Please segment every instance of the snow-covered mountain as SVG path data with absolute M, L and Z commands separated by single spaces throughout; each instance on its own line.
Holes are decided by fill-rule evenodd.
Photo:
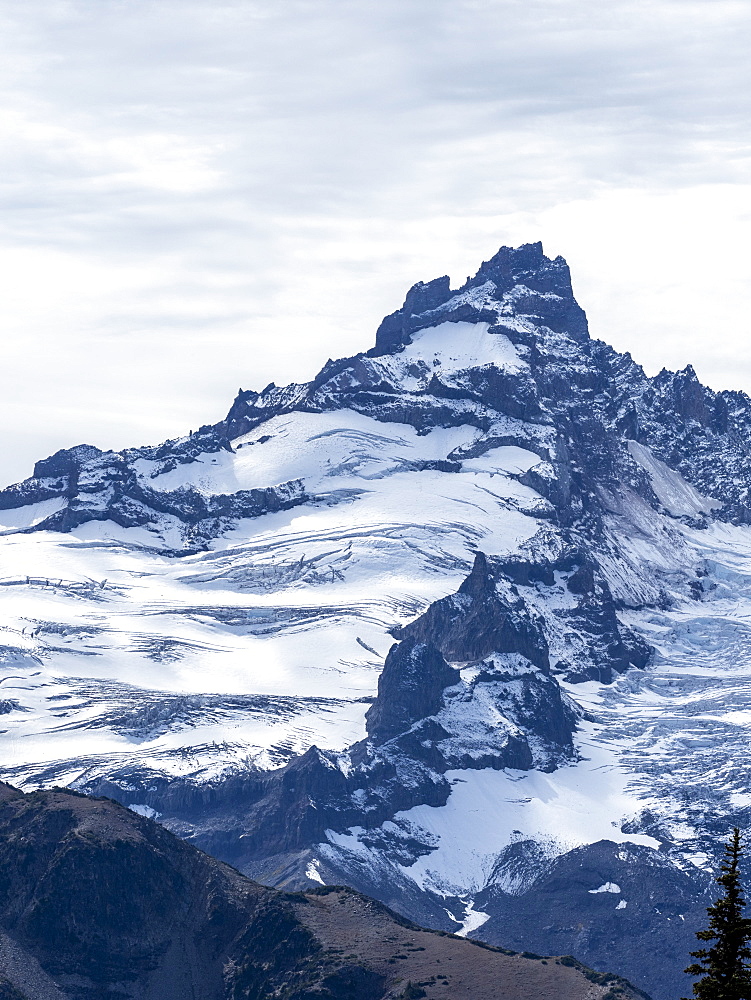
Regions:
M 113 454 L 83 444 L 37 463 L 32 478 L 0 492 L 1 778 L 23 787 L 64 784 L 113 796 L 270 884 L 292 886 L 347 882 L 424 923 L 521 949 L 572 954 L 598 968 L 614 968 L 662 1000 L 685 994 L 682 971 L 707 902 L 708 873 L 729 825 L 751 826 L 748 744 L 751 708 L 751 401 L 745 394 L 705 389 L 691 368 L 648 378 L 633 360 L 590 337 L 565 265 L 535 245 L 502 249 L 457 291 L 443 278 L 413 286 L 402 308 L 383 320 L 371 351 L 326 364 L 310 383 L 239 392 L 226 418 L 175 441 Z

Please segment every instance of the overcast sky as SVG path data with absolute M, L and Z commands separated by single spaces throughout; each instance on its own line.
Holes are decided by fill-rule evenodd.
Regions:
M 161 440 L 223 417 L 237 388 L 309 379 L 326 359 L 367 349 L 382 316 L 399 306 L 409 285 L 447 273 L 460 283 L 501 245 L 542 240 L 547 254 L 566 256 L 593 334 L 631 352 L 650 372 L 692 364 L 710 386 L 751 388 L 750 326 L 751 292 L 751 4 L 715 0 L 236 0 L 0 0 L 0 319 L 3 350 L 0 372 L 1 482 L 24 478 L 37 458 L 82 441 L 114 448 Z

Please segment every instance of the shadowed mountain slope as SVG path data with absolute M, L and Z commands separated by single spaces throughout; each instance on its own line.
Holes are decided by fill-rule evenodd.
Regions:
M 595 974 L 568 959 L 537 959 L 483 947 L 455 937 L 426 931 L 397 918 L 382 905 L 346 888 L 292 895 L 262 887 L 111 800 L 89 798 L 61 790 L 24 794 L 5 784 L 0 785 L 0 996 L 7 1000 L 110 1000 L 113 996 L 135 1000 L 365 1000 L 425 997 L 434 1000 L 536 1000 L 554 995 L 561 1000 L 602 1000 L 605 996 L 633 1000 L 643 996 L 616 977 Z

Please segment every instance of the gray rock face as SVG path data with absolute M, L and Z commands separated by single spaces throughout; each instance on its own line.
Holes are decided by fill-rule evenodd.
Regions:
M 543 671 L 549 671 L 549 653 L 545 636 L 541 624 L 518 595 L 500 593 L 483 553 L 478 553 L 471 573 L 461 586 L 457 594 L 436 602 L 418 619 L 395 633 L 397 637 L 434 643 L 447 659 L 458 661 L 478 660 L 492 652 L 521 654 Z
M 652 649 L 619 621 L 610 588 L 584 553 L 572 549 L 553 562 L 514 561 L 491 564 L 483 553 L 477 553 L 472 571 L 456 594 L 436 602 L 418 619 L 395 632 L 395 636 L 434 643 L 449 660 L 466 662 L 480 659 L 490 653 L 515 653 L 524 657 L 546 674 L 550 671 L 550 654 L 545 620 L 535 607 L 540 601 L 540 593 L 554 586 L 556 575 L 564 580 L 573 600 L 553 614 L 547 628 L 559 631 L 566 629 L 579 638 L 576 665 L 560 659 L 553 665 L 570 680 L 595 679 L 606 683 L 631 666 L 645 667 Z
M 458 670 L 449 666 L 435 647 L 415 640 L 408 639 L 390 649 L 378 682 L 378 697 L 366 714 L 367 734 L 376 743 L 382 743 L 409 730 L 412 724 L 436 713 L 441 709 L 443 690 L 459 682 L 460 674 Z
M 528 949 L 546 953 L 550 949 L 574 953 L 587 952 L 597 966 L 609 962 L 639 978 L 662 983 L 661 992 L 672 997 L 687 993 L 683 965 L 686 955 L 697 946 L 692 928 L 705 922 L 706 908 L 713 899 L 707 880 L 699 882 L 647 849 L 604 841 L 579 849 L 540 867 L 535 877 L 505 893 L 497 886 L 485 892 L 482 903 L 494 914 L 483 928 L 483 938 L 490 942 L 503 941 L 506 946 L 523 939 Z M 505 853 L 498 863 L 512 886 L 514 871 L 530 872 L 524 850 L 535 847 L 521 842 Z

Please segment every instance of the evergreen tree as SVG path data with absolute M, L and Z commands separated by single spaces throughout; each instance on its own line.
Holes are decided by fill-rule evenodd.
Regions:
M 690 953 L 697 961 L 684 970 L 690 975 L 703 977 L 693 985 L 694 997 L 700 1000 L 751 1000 L 751 948 L 747 945 L 751 937 L 751 920 L 743 916 L 744 901 L 739 869 L 743 848 L 739 829 L 735 827 L 726 847 L 720 875 L 715 879 L 724 892 L 707 911 L 709 919 L 708 929 L 697 932 L 697 936 L 701 941 L 714 942 L 711 946 Z

